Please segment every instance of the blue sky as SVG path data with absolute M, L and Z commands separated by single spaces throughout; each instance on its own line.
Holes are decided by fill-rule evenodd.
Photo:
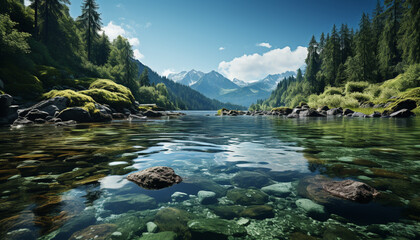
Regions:
M 131 40 L 137 58 L 159 73 L 177 72 L 194 69 L 206 72 L 216 69 L 231 79 L 235 77 L 248 81 L 255 80 L 270 73 L 281 72 L 287 70 L 295 70 L 304 64 L 303 60 L 306 55 L 306 47 L 313 33 L 318 38 L 321 32 L 329 32 L 334 24 L 340 25 L 345 22 L 351 27 L 357 27 L 361 16 L 363 12 L 371 13 L 376 5 L 376 0 L 293 0 L 287 1 L 277 0 L 141 0 L 97 0 L 105 31 L 109 34 L 121 33 Z M 70 13 L 74 18 L 80 15 L 81 0 L 71 0 Z

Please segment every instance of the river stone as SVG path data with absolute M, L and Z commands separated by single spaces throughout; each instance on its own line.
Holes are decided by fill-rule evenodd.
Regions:
M 232 189 L 227 192 L 227 197 L 230 201 L 231 200 L 237 204 L 244 205 L 261 205 L 266 203 L 268 199 L 268 195 L 258 190 L 254 189 Z
M 187 223 L 191 218 L 191 214 L 183 210 L 169 207 L 162 209 L 157 213 L 153 222 L 158 225 L 160 231 L 173 231 L 178 235 L 180 239 L 189 239 L 191 234 L 188 230 Z
M 401 118 L 406 118 L 410 117 L 414 115 L 415 114 L 410 111 L 411 110 L 406 109 L 402 109 L 402 110 L 397 111 L 390 114 L 390 117 Z
M 351 180 L 346 180 L 342 181 L 331 181 L 323 183 L 323 188 L 328 192 L 335 196 L 346 199 L 358 202 L 369 202 L 379 194 L 377 190 L 368 185 L 364 183 Z
M 38 110 L 39 109 L 34 109 L 30 111 L 26 114 L 26 116 L 25 117 L 30 120 L 33 121 L 36 119 L 41 118 L 39 119 L 44 119 L 48 116 L 50 115 L 47 112 Z
M 250 220 L 246 218 L 241 217 L 236 223 L 239 225 L 244 226 L 248 225 L 250 222 Z
M 179 202 L 189 199 L 189 195 L 185 193 L 181 192 L 176 192 L 172 194 L 171 197 L 172 201 L 177 202 Z
M 80 107 L 71 107 L 73 108 L 68 108 L 59 113 L 57 117 L 58 118 L 62 119 L 64 121 L 73 120 L 79 122 L 91 122 L 92 120 L 91 116 L 90 116 L 89 112 L 84 109 Z
M 188 188 L 200 190 L 205 190 L 215 192 L 217 197 L 222 197 L 226 195 L 226 188 L 223 187 L 219 184 L 208 178 L 198 177 L 196 177 L 192 176 L 194 177 L 189 177 L 184 180 L 183 178 L 183 182 L 185 186 L 186 184 L 186 189 Z
M 147 232 L 152 233 L 156 233 L 158 229 L 158 226 L 153 222 L 147 222 L 146 224 Z
M 68 106 L 69 102 L 69 100 L 65 97 L 57 97 L 42 101 L 30 107 L 25 109 L 19 110 L 19 116 L 24 116 L 30 111 L 34 109 L 38 109 L 38 110 L 47 112 L 49 115 L 54 116 L 55 112 L 64 110 Z
M 113 196 L 106 200 L 103 205 L 105 210 L 109 210 L 113 212 L 118 214 L 126 212 L 130 210 L 136 210 L 136 211 L 155 208 L 157 205 L 155 199 L 151 197 L 144 194 L 126 194 L 128 195 L 117 196 Z
M 204 205 L 208 204 L 212 204 L 217 202 L 216 193 L 209 191 L 199 191 L 197 195 L 198 197 L 199 202 Z
M 256 219 L 260 219 L 273 218 L 274 216 L 274 210 L 272 206 L 266 205 L 255 205 L 257 206 L 252 206 L 248 207 L 240 213 L 240 216 L 243 217 L 251 218 Z
M 180 176 L 176 175 L 173 169 L 169 167 L 157 166 L 158 167 L 153 167 L 128 175 L 127 179 L 134 182 L 141 187 L 148 189 L 160 189 L 168 187 L 178 183 L 182 182 L 182 178 Z
M 325 211 L 324 206 L 321 205 L 316 203 L 309 199 L 299 199 L 294 203 L 298 206 L 297 207 L 302 209 L 306 212 L 310 214 L 325 214 Z
M 261 188 L 262 191 L 268 194 L 278 196 L 280 197 L 284 197 L 290 195 L 293 189 L 291 182 L 285 182 L 283 183 L 278 183 Z
M 239 187 L 244 188 L 255 187 L 260 188 L 268 184 L 269 183 L 269 179 L 267 176 L 257 172 L 256 172 L 243 171 L 238 173 L 231 179 L 231 183 L 236 186 Z
M 210 209 L 213 210 L 214 213 L 220 217 L 226 219 L 233 219 L 239 217 L 241 212 L 246 208 L 244 206 L 236 205 L 217 205 L 215 206 L 209 206 Z
M 149 234 L 143 234 L 143 236 L 137 240 L 175 240 L 177 239 L 177 235 L 175 232 L 169 231 L 166 231 L 157 233 Z
M 193 239 L 219 240 L 228 239 L 229 236 L 242 237 L 246 235 L 247 233 L 246 229 L 242 226 L 238 225 L 235 221 L 230 220 L 218 219 L 195 219 L 197 220 L 192 220 L 188 222 L 188 227 L 191 232 Z

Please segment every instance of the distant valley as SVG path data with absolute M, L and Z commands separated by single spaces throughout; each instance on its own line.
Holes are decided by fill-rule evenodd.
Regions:
M 260 99 L 264 99 L 268 98 L 279 82 L 285 78 L 296 74 L 295 72 L 289 71 L 279 74 L 269 75 L 263 79 L 251 82 L 247 82 L 236 78 L 231 81 L 218 72 L 214 71 L 207 73 L 195 70 L 185 71 L 178 73 L 169 74 L 168 78 L 175 82 L 188 86 L 197 91 L 210 98 L 216 99 L 223 102 L 227 102 L 244 106 L 248 106 Z

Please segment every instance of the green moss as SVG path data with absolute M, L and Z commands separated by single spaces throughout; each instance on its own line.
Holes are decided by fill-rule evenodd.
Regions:
M 70 107 L 74 107 L 79 106 L 79 107 L 84 106 L 88 103 L 95 103 L 95 100 L 91 97 L 83 94 L 79 92 L 76 92 L 72 90 L 53 90 L 49 92 L 44 94 L 43 97 L 44 98 L 48 99 L 60 96 L 65 97 L 69 99 L 69 105 Z
M 87 90 L 81 91 L 78 93 L 92 97 L 96 102 L 103 104 L 107 104 L 114 108 L 115 108 L 119 109 L 127 107 L 125 108 L 131 107 L 132 103 L 128 96 L 125 95 L 119 92 L 111 92 L 107 90 L 103 89 L 91 89 Z
M 5 92 L 1 90 L 0 89 L 0 94 L 5 94 Z
M 413 110 L 412 111 L 416 116 L 420 116 L 420 107 L 418 107 Z
M 363 113 L 367 115 L 369 115 L 375 112 L 379 112 L 381 113 L 386 109 L 384 108 L 352 108 L 350 109 L 354 111 L 355 112 L 359 112 Z
M 100 79 L 95 81 L 90 85 L 89 89 L 102 89 L 107 90 L 111 92 L 120 93 L 128 97 L 131 102 L 134 102 L 134 97 L 130 90 L 126 87 L 122 85 L 116 83 L 111 80 L 104 79 Z
M 305 105 L 308 105 L 306 102 L 302 101 L 299 103 L 299 107 L 301 107 Z
M 91 102 L 89 102 L 85 104 L 82 108 L 89 112 L 92 115 L 98 113 L 99 111 L 95 106 L 95 104 Z
M 366 102 L 371 100 L 370 96 L 367 94 L 366 94 L 359 92 L 354 92 L 346 95 L 348 95 L 348 96 L 353 98 L 355 99 L 360 103 Z
M 279 112 L 285 111 L 291 108 L 285 107 L 277 107 L 275 108 L 270 109 L 273 111 L 281 111 Z

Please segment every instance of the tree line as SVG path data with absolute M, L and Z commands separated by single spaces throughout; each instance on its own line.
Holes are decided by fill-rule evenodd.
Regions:
M 414 0 L 384 0 L 384 7 L 379 0 L 372 14 L 363 13 L 359 23 L 359 28 L 355 30 L 343 23 L 339 28 L 334 24 L 330 33 L 320 35 L 319 42 L 313 35 L 309 43 L 307 56 L 305 60 L 306 66 L 305 75 L 299 69 L 296 77 L 285 79 L 278 84 L 277 88 L 267 100 L 258 103 L 252 107 L 258 109 L 258 105 L 274 107 L 274 106 L 295 105 L 302 101 L 306 101 L 309 95 L 322 93 L 326 87 L 340 87 L 349 82 L 357 82 L 362 81 L 372 83 L 379 83 L 395 77 L 406 70 L 408 66 L 420 63 L 420 1 Z

